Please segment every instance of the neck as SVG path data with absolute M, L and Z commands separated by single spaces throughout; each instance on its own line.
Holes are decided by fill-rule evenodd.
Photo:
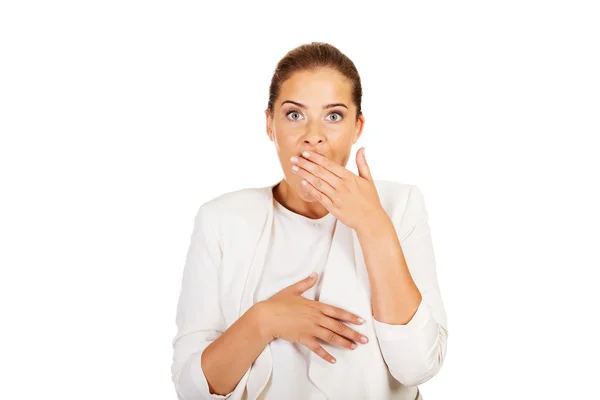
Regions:
M 292 188 L 284 178 L 283 180 L 273 187 L 273 197 L 282 205 L 286 208 L 296 213 L 312 219 L 318 219 L 323 217 L 330 212 L 320 203 L 316 200 L 313 202 L 306 201 L 301 198 L 297 192 L 297 191 Z

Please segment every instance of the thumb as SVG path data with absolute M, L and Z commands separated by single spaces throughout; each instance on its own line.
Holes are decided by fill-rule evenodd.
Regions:
M 318 274 L 314 271 L 310 276 L 292 285 L 291 288 L 292 292 L 299 295 L 303 293 L 309 289 L 314 286 L 318 279 Z
M 356 157 L 356 162 L 359 174 L 359 176 L 368 180 L 372 180 L 371 172 L 366 160 L 365 153 L 365 147 L 363 147 L 357 152 Z

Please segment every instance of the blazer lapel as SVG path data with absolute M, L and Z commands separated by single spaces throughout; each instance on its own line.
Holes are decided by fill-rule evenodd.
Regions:
M 325 269 L 323 273 L 319 301 L 326 304 L 333 305 L 361 316 L 368 322 L 371 310 L 370 303 L 364 300 L 369 298 L 364 294 L 364 285 L 359 278 L 365 275 L 364 268 L 356 268 L 362 264 L 356 262 L 355 246 L 359 243 L 355 240 L 354 230 L 346 226 L 338 220 L 336 224 L 330 251 Z M 319 341 L 322 347 L 336 359 L 336 364 L 331 364 L 312 352 L 310 356 L 309 377 L 313 382 L 329 399 L 346 398 L 353 398 L 359 391 L 360 380 L 350 381 L 348 376 L 360 376 L 366 365 L 355 358 L 366 359 L 369 349 L 361 343 L 354 351 L 344 348 L 323 341 Z M 359 332 L 370 336 L 364 324 L 360 325 L 344 322 L 348 326 Z
M 365 345 L 361 344 L 353 351 L 320 341 L 323 348 L 336 358 L 336 364 L 331 364 L 311 351 L 309 361 L 309 378 L 329 399 L 350 398 L 360 392 L 360 380 L 347 380 L 348 376 L 359 376 L 368 365 L 370 346 L 377 345 L 370 324 L 371 309 L 370 298 L 370 286 L 359 243 L 355 231 L 338 220 L 335 226 L 331 246 L 324 271 L 321 277 L 321 289 L 318 301 L 339 307 L 363 317 L 367 321 L 362 326 L 344 322 L 347 326 L 370 337 L 371 341 Z M 264 226 L 249 267 L 239 306 L 240 316 L 248 310 L 255 302 L 255 294 L 264 265 L 270 239 L 273 220 L 273 196 L 272 189 L 277 183 L 264 188 L 265 200 L 267 204 Z M 267 384 L 272 372 L 272 359 L 270 346 L 266 346 L 252 365 L 246 385 L 249 400 L 256 400 Z
M 256 249 L 252 258 L 241 298 L 239 316 L 243 315 L 255 302 L 255 295 L 259 280 L 262 272 L 269 243 L 271 233 L 273 218 L 272 195 L 272 189 L 275 184 L 265 188 L 264 187 L 265 201 L 267 203 L 265 221 Z M 272 371 L 272 359 L 270 350 L 270 346 L 267 345 L 263 351 L 252 364 L 246 385 L 249 400 L 256 400 L 268 382 L 270 376 Z

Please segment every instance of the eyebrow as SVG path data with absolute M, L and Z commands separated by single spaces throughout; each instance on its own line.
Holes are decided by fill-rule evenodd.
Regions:
M 334 103 L 332 104 L 328 104 L 323 107 L 323 109 L 334 108 L 332 107 L 340 106 L 345 107 L 347 110 L 348 108 L 345 104 L 341 103 Z M 286 100 L 282 102 L 281 105 L 282 106 L 286 103 L 291 103 L 296 105 L 299 107 L 306 109 L 306 106 L 300 103 L 294 101 L 288 100 Z

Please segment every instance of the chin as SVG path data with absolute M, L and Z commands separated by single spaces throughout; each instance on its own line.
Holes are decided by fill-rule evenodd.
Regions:
M 317 201 L 299 181 L 297 191 L 299 195 L 304 201 L 309 202 L 313 202 Z
M 317 200 L 309 193 L 305 191 L 301 191 L 303 192 L 300 192 L 300 196 L 304 201 L 309 202 L 316 202 Z

